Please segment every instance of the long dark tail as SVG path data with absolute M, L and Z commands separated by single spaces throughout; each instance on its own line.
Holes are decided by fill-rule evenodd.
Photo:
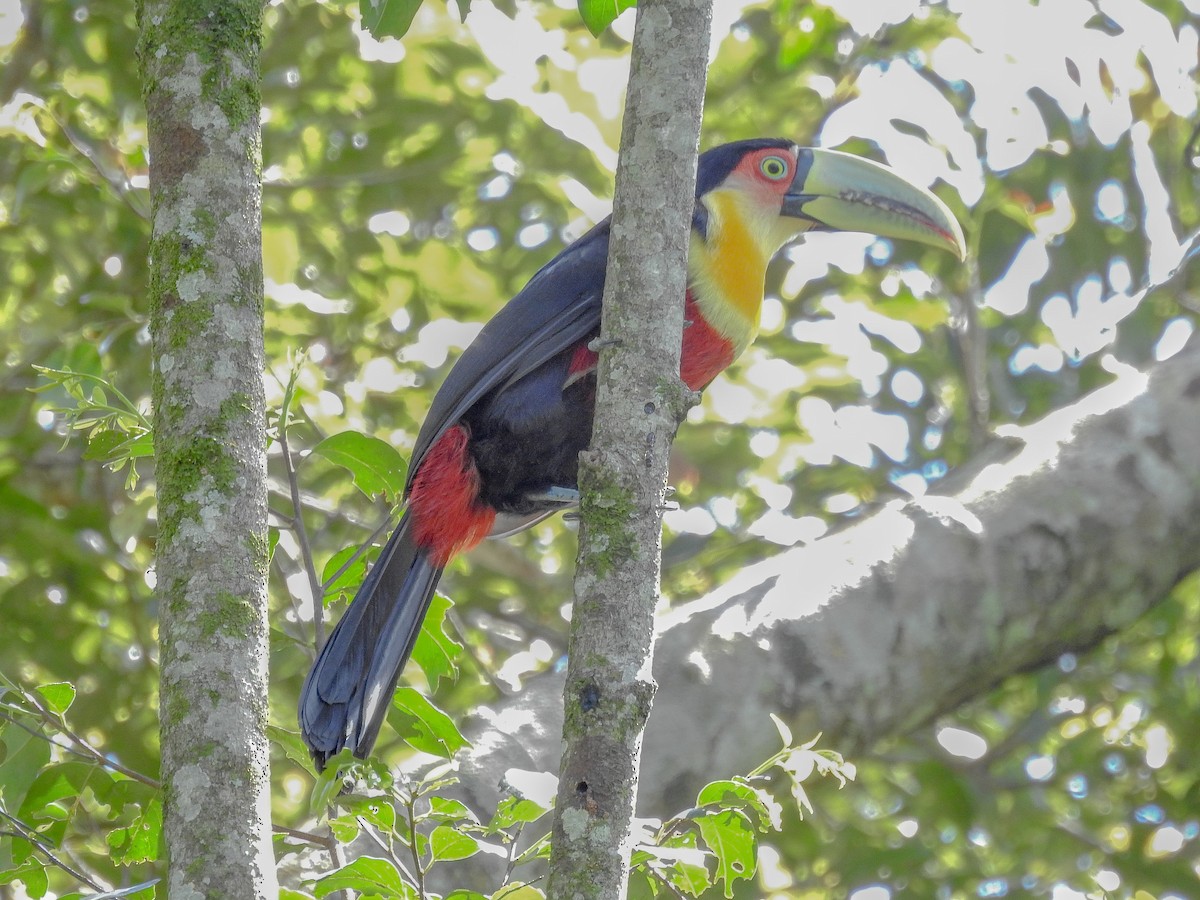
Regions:
M 426 551 L 413 543 L 409 515 L 404 515 L 340 621 L 333 630 L 306 679 L 299 698 L 299 722 L 303 738 L 319 768 L 344 747 L 350 747 L 356 757 L 364 758 L 370 753 L 389 708 L 397 680 L 410 655 L 443 568 L 432 564 Z

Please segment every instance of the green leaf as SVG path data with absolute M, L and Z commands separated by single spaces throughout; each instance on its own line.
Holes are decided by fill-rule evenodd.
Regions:
M 145 806 L 157 793 L 156 789 L 118 774 L 108 773 L 98 769 L 88 783 L 100 802 L 109 806 L 113 817 L 121 816 L 127 804 L 135 804 L 140 808 Z
M 96 429 L 89 435 L 87 448 L 84 452 L 83 457 L 88 460 L 107 461 L 114 457 L 118 449 L 129 439 L 128 435 L 113 429 Z
M 301 255 L 294 229 L 275 227 L 264 225 L 262 232 L 262 237 L 264 264 L 264 277 L 281 285 L 292 281 L 301 265 Z
M 278 894 L 279 900 L 313 900 L 312 895 L 286 887 L 281 887 Z
M 479 844 L 474 838 L 451 827 L 443 825 L 439 825 L 431 832 L 429 842 L 432 861 L 449 861 L 469 858 L 479 851 Z
M 17 815 L 22 818 L 39 815 L 53 803 L 66 797 L 77 797 L 85 785 L 92 781 L 98 796 L 104 792 L 103 785 L 112 783 L 112 776 L 95 765 L 78 761 L 72 761 L 46 768 L 40 772 L 30 787 Z
M 48 891 L 48 878 L 45 867 L 36 860 L 32 859 L 25 864 L 11 870 L 0 872 L 0 884 L 7 884 L 19 879 L 25 885 L 26 893 L 32 898 L 42 898 Z
M 489 832 L 505 829 L 519 823 L 531 823 L 542 817 L 548 810 L 534 801 L 519 797 L 511 796 L 505 798 L 498 803 L 496 811 L 488 825 Z
M 327 603 L 341 591 L 357 587 L 366 575 L 367 554 L 362 554 L 350 565 L 345 564 L 358 552 L 359 546 L 347 547 L 331 556 L 328 560 L 321 574 L 321 581 L 326 587 L 325 599 Z M 345 570 L 339 573 L 345 565 Z
M 324 813 L 345 786 L 346 768 L 359 764 L 348 747 L 344 749 L 327 761 L 325 768 L 319 773 L 310 798 L 310 811 L 318 815 Z
M 625 10 L 636 6 L 636 0 L 578 0 L 578 7 L 582 20 L 594 36 L 598 36 L 609 27 L 614 20 Z
M 450 717 L 412 687 L 399 687 L 393 699 L 393 706 L 410 717 L 417 733 L 404 736 L 405 740 L 416 749 L 446 758 L 450 758 L 467 743 Z
M 706 867 L 702 865 L 677 860 L 663 871 L 671 885 L 686 895 L 698 897 L 712 886 L 710 875 Z
M 72 684 L 65 682 L 56 682 L 42 685 L 36 688 L 37 693 L 41 696 L 50 710 L 56 714 L 61 715 L 68 710 L 76 695 L 76 690 Z
M 914 768 L 924 789 L 931 798 L 935 798 L 939 813 L 965 831 L 974 823 L 977 812 L 975 798 L 967 780 L 953 767 L 933 758 L 920 763 Z
M 421 4 L 421 0 L 360 0 L 359 8 L 363 23 L 369 32 L 376 37 L 403 37 L 407 32 Z
M 413 649 L 412 658 L 420 665 L 431 687 L 436 688 L 441 677 L 456 678 L 457 668 L 455 661 L 462 652 L 462 645 L 453 639 L 446 630 L 447 614 L 453 603 L 450 599 L 439 593 L 434 595 Z
M 756 870 L 756 839 L 753 827 L 746 816 L 739 810 L 728 810 L 719 814 L 706 816 L 696 820 L 702 839 L 717 861 L 716 877 L 725 881 L 724 895 L 728 898 L 733 898 L 733 883 L 739 879 L 750 879 Z
M 315 776 L 317 772 L 307 747 L 298 734 L 274 725 L 267 725 L 267 737 L 282 749 L 286 757 L 295 762 L 308 772 Z
M 460 801 L 452 798 L 434 796 L 430 798 L 430 810 L 428 817 L 446 822 L 468 820 L 474 822 L 475 818 L 468 807 Z
M 131 826 L 114 830 L 108 834 L 107 841 L 112 853 L 112 860 L 118 864 L 129 865 L 157 860 L 162 830 L 162 807 L 159 798 L 153 798 Z
M 370 498 L 382 494 L 392 503 L 402 494 L 407 468 L 403 459 L 391 445 L 379 439 L 351 431 L 346 431 L 326 438 L 316 445 L 311 452 L 347 469 L 352 474 L 355 485 Z
M 724 809 L 739 809 L 752 812 L 757 819 L 759 831 L 778 830 L 782 827 L 782 807 L 770 794 L 738 779 L 715 781 L 705 786 L 698 795 L 696 805 L 700 807 L 717 806 Z
M 334 892 L 348 889 L 359 891 L 365 895 L 414 900 L 419 897 L 416 890 L 404 882 L 398 869 L 388 860 L 364 856 L 356 859 L 345 867 L 318 880 L 315 885 L 314 894 L 316 898 L 323 898 Z
M 339 843 L 346 844 L 350 843 L 358 837 L 362 829 L 354 813 L 330 818 L 328 823 L 332 834 Z
M 545 895 L 540 889 L 527 884 L 502 887 L 493 894 L 491 900 L 544 900 Z
M 4 751 L 0 756 L 4 760 L 0 765 L 0 795 L 8 809 L 20 809 L 28 792 L 42 769 L 50 760 L 50 744 L 40 736 L 36 736 L 15 728 L 4 729 L 2 743 Z
M 354 804 L 354 814 L 385 833 L 395 833 L 397 822 L 397 817 L 394 805 L 377 797 L 372 797 L 364 802 Z

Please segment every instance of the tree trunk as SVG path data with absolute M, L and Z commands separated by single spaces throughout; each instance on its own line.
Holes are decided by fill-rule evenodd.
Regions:
M 642 735 L 654 691 L 650 662 L 661 566 L 661 527 L 669 448 L 690 403 L 690 393 L 678 378 L 688 244 L 694 208 L 696 164 L 711 22 L 711 0 L 643 0 L 638 10 L 618 170 L 603 311 L 596 411 L 591 448 L 581 456 L 579 479 L 582 519 L 564 703 L 566 711 L 548 890 L 548 897 L 614 898 L 626 895 Z
M 711 779 L 745 772 L 778 748 L 778 737 L 767 715 L 776 711 L 800 737 L 823 732 L 822 746 L 860 753 L 880 738 L 906 731 L 984 692 L 1004 678 L 1092 647 L 1161 601 L 1183 577 L 1200 565 L 1200 348 L 1194 346 L 1145 375 L 1132 373 L 1032 425 L 1017 429 L 954 477 L 941 494 L 890 503 L 873 516 L 830 537 L 779 554 L 742 572 L 728 586 L 660 620 L 654 672 L 660 689 L 646 735 L 639 804 L 644 815 L 663 816 L 692 805 L 698 787 Z M 467 729 L 476 749 L 462 761 L 466 802 L 479 810 L 494 806 L 500 775 L 510 767 L 545 770 L 556 766 L 559 677 L 547 675 Z
M 139 9 L 139 57 L 148 117 L 153 215 L 150 280 L 154 416 L 159 531 L 156 566 L 161 648 L 161 730 L 169 895 L 174 899 L 206 897 L 274 898 L 277 891 L 269 829 L 269 778 L 267 741 L 266 512 L 260 190 L 259 61 L 261 1 L 144 0 Z

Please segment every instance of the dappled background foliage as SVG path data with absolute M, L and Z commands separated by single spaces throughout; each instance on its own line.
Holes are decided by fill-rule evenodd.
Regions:
M 710 389 L 679 438 L 671 472 L 680 508 L 668 514 L 663 591 L 674 604 L 699 596 L 778 547 L 811 540 L 893 497 L 931 490 L 1007 422 L 1027 422 L 1107 381 L 1119 366 L 1145 367 L 1179 350 L 1194 328 L 1200 280 L 1184 259 L 1198 227 L 1197 0 L 954 0 L 946 2 L 719 3 L 704 143 L 771 134 L 871 155 L 934 187 L 962 219 L 973 250 L 968 267 L 923 250 L 859 236 L 816 236 L 782 254 L 771 270 L 760 342 Z M 397 470 L 365 478 L 378 446 L 352 442 L 363 496 L 327 438 L 347 431 L 378 437 L 405 458 L 445 365 L 541 264 L 607 212 L 632 23 L 628 15 L 597 39 L 565 5 L 475 1 L 464 24 L 453 9 L 426 4 L 404 41 L 371 38 L 345 3 L 271 2 L 264 48 L 263 212 L 271 430 L 285 424 L 318 580 L 328 580 L 387 517 Z M 76 868 L 108 885 L 150 878 L 155 812 L 152 787 L 77 758 L 71 769 L 50 765 L 51 747 L 30 732 L 62 733 L 63 708 L 75 737 L 150 779 L 157 773 L 153 475 L 144 428 L 150 367 L 145 290 L 148 201 L 144 122 L 133 58 L 133 5 L 115 0 L 30 0 L 0 5 L 0 394 L 0 674 L 27 687 L 49 684 L 36 706 L 2 686 L 0 802 Z M 739 897 L 1196 896 L 1200 829 L 1200 587 L 1193 578 L 1143 621 L 1089 654 L 1009 681 L 957 714 L 857 758 L 858 780 L 842 790 L 813 786 L 814 814 L 766 840 L 756 881 L 738 886 Z M 489 542 L 450 570 L 442 589 L 457 602 L 445 628 L 466 646 L 457 680 L 441 679 L 433 698 L 454 717 L 493 701 L 563 659 L 574 543 L 570 526 L 554 520 L 510 542 Z M 272 441 L 272 722 L 288 730 L 313 642 L 312 592 L 279 440 Z M 274 760 L 276 822 L 303 828 L 312 776 L 281 751 Z M 46 856 L 18 838 L 0 837 L 0 869 L 36 893 Z M 336 615 L 363 570 L 359 559 L 324 597 Z M 389 730 L 377 752 L 394 762 L 413 752 Z M 50 866 L 57 891 L 80 885 Z

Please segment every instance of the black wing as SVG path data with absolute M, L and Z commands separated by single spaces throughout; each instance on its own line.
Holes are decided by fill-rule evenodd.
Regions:
M 511 384 L 599 329 L 602 297 L 609 242 L 609 219 L 604 220 L 546 264 L 485 326 L 460 357 L 437 392 L 417 438 L 409 466 L 406 494 L 426 452 L 440 436 L 491 390 Z

